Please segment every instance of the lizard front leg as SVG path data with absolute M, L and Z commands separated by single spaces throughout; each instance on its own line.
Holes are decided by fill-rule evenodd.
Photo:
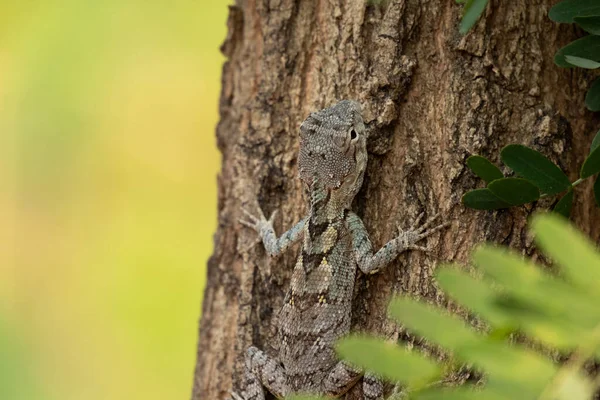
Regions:
M 417 250 L 428 251 L 429 249 L 415 244 L 421 240 L 444 228 L 448 224 L 441 224 L 429 229 L 428 229 L 439 215 L 435 215 L 419 227 L 419 223 L 422 218 L 423 214 L 420 215 L 412 226 L 407 230 L 399 229 L 399 235 L 381 248 L 377 253 L 373 254 L 372 246 L 367 232 L 361 219 L 354 212 L 349 212 L 346 218 L 346 222 L 352 236 L 352 242 L 357 264 L 361 271 L 366 274 L 374 274 L 387 265 L 401 253 L 407 250 Z M 363 398 L 366 400 L 378 400 L 383 399 L 383 384 L 381 380 L 375 376 L 367 372 L 363 378 Z
M 278 361 L 268 356 L 262 351 L 253 346 L 246 351 L 244 378 L 245 382 L 242 396 L 232 392 L 233 400 L 265 400 L 264 386 L 278 398 L 282 399 L 290 392 L 285 371 Z M 259 235 L 269 256 L 277 256 L 300 239 L 307 219 L 302 220 L 277 239 L 273 226 L 274 212 L 268 220 L 259 208 L 260 216 L 256 217 L 246 210 L 242 209 L 248 220 L 240 219 L 240 223 L 256 231 Z
M 441 224 L 429 229 L 428 229 L 440 214 L 436 214 L 422 225 L 418 226 L 423 214 L 420 215 L 412 226 L 407 230 L 399 229 L 399 235 L 384 245 L 377 253 L 373 254 L 372 246 L 367 232 L 361 219 L 354 212 L 349 212 L 346 218 L 347 225 L 352 235 L 352 242 L 355 255 L 358 266 L 363 273 L 368 274 L 374 274 L 387 265 L 401 253 L 407 250 L 415 250 L 428 251 L 429 249 L 421 246 L 417 246 L 416 243 L 447 226 L 449 224 Z
M 294 226 L 278 238 L 275 233 L 273 226 L 273 222 L 276 212 L 273 212 L 268 221 L 265 217 L 261 209 L 259 208 L 260 214 L 258 218 L 246 210 L 242 209 L 248 220 L 240 219 L 239 222 L 244 225 L 256 231 L 259 235 L 269 256 L 277 256 L 299 240 L 303 231 L 306 222 L 306 218 L 300 221 Z

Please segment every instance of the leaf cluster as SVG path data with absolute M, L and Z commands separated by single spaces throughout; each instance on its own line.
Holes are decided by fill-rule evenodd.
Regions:
M 590 34 L 574 41 L 562 48 L 555 54 L 554 61 L 558 66 L 565 68 L 578 67 L 588 69 L 596 69 L 600 68 L 600 1 L 596 0 L 565 0 L 552 7 L 549 13 L 550 20 L 560 23 L 575 23 Z M 586 107 L 592 111 L 600 111 L 600 78 L 597 78 L 592 84 L 586 95 L 585 100 Z
M 581 169 L 579 179 L 571 183 L 563 171 L 539 152 L 521 145 L 509 145 L 501 151 L 501 160 L 516 173 L 516 177 L 504 177 L 500 170 L 485 158 L 477 155 L 471 157 L 466 161 L 470 169 L 487 183 L 487 187 L 467 192 L 463 197 L 463 202 L 467 207 L 483 210 L 501 209 L 526 204 L 544 197 L 565 193 L 554 207 L 554 211 L 569 218 L 573 201 L 573 188 L 583 180 L 600 172 L 600 151 L 597 146 L 600 142 L 600 130 L 592 143 L 590 153 Z M 560 23 L 575 23 L 590 34 L 574 41 L 559 50 L 554 57 L 555 64 L 564 68 L 580 67 L 587 69 L 600 69 L 600 0 L 564 0 L 552 7 L 549 13 L 550 20 Z M 463 35 L 475 24 L 486 7 L 488 0 L 457 0 L 458 3 L 464 3 L 463 17 L 461 21 L 460 31 Z M 600 111 L 600 78 L 596 78 L 586 95 L 585 104 L 592 111 Z M 600 179 L 596 178 L 594 192 L 596 202 L 600 207 Z
M 389 306 L 389 314 L 411 332 L 441 347 L 449 353 L 449 361 L 442 362 L 415 350 L 369 336 L 352 336 L 341 340 L 336 347 L 340 356 L 349 363 L 404 386 L 404 398 L 423 400 L 482 399 L 490 400 L 527 399 L 579 400 L 590 399 L 600 382 L 587 376 L 582 366 L 588 359 L 600 359 L 600 309 L 596 306 L 600 300 L 600 256 L 593 245 L 560 216 L 551 213 L 534 216 L 532 227 L 539 247 L 560 266 L 560 273 L 552 274 L 506 249 L 485 245 L 474 252 L 473 260 L 481 275 L 475 277 L 454 266 L 446 266 L 436 271 L 436 279 L 440 287 L 455 301 L 488 323 L 485 332 L 474 329 L 457 316 L 451 315 L 444 310 L 407 297 L 396 298 Z M 452 366 L 466 364 L 484 374 L 484 384 L 444 387 L 437 383 Z M 512 332 L 522 333 L 540 347 L 551 347 L 564 355 L 573 352 L 569 360 L 561 366 L 545 353 L 509 339 Z
M 473 172 L 487 183 L 487 187 L 473 190 L 466 193 L 462 198 L 463 204 L 471 208 L 483 210 L 501 209 L 526 204 L 547 196 L 553 196 L 564 193 L 559 202 L 554 206 L 554 211 L 568 218 L 570 214 L 573 200 L 573 188 L 584 180 L 597 174 L 600 170 L 600 130 L 593 141 L 588 155 L 581 168 L 578 181 L 571 182 L 563 171 L 559 167 L 538 151 L 522 145 L 512 144 L 503 148 L 500 154 L 500 158 L 504 164 L 515 172 L 515 177 L 505 177 L 498 167 L 482 156 L 476 155 L 467 158 L 467 165 Z M 596 177 L 594 188 L 596 202 L 600 207 L 600 178 Z

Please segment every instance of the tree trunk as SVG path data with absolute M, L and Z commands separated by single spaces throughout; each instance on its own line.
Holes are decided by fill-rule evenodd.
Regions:
M 444 296 L 431 279 L 435 267 L 442 262 L 467 263 L 473 246 L 484 241 L 499 242 L 531 255 L 534 251 L 531 238 L 527 235 L 526 218 L 536 208 L 549 208 L 556 199 L 546 199 L 535 204 L 491 213 L 464 208 L 459 200 L 466 191 L 484 185 L 464 165 L 469 154 L 480 154 L 497 163 L 501 148 L 508 143 L 522 143 L 545 153 L 575 180 L 597 126 L 582 103 L 590 79 L 578 70 L 563 70 L 552 64 L 555 51 L 577 36 L 572 26 L 555 24 L 546 16 L 555 0 L 534 0 L 519 2 L 491 0 L 480 22 L 464 37 L 457 32 L 462 7 L 451 0 L 394 0 L 366 3 L 362 0 L 239 0 L 230 8 L 228 37 L 221 50 L 229 58 L 223 69 L 218 145 L 224 157 L 219 181 L 219 227 L 215 237 L 215 251 L 208 264 L 208 278 L 203 305 L 193 399 L 224 399 L 240 379 L 245 349 L 252 344 L 269 352 L 274 350 L 275 322 L 294 265 L 296 248 L 276 260 L 268 258 L 255 233 L 239 224 L 242 205 L 256 212 L 259 203 L 266 215 L 277 209 L 276 232 L 281 233 L 303 217 L 306 208 L 296 166 L 299 126 L 308 114 L 344 98 L 359 100 L 369 132 L 369 162 L 363 187 L 353 208 L 362 217 L 376 249 L 395 236 L 397 225 L 405 227 L 422 211 L 430 215 L 439 211 L 452 227 L 428 240 L 432 253 L 406 252 L 378 275 L 357 278 L 354 325 L 385 335 L 401 335 L 385 317 L 385 308 L 392 294 L 407 293 L 450 308 Z M 577 187 L 573 216 L 576 223 L 595 240 L 600 236 L 599 212 L 594 207 L 590 181 Z

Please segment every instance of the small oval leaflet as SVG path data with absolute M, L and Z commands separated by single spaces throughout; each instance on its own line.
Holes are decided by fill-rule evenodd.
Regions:
M 479 177 L 488 183 L 494 180 L 498 179 L 503 178 L 503 175 L 499 168 L 497 167 L 484 157 L 477 155 L 473 155 L 468 158 L 466 163 L 469 168 Z
M 590 148 L 590 153 L 594 151 L 599 145 L 600 147 L 600 130 L 599 130 L 592 141 Z
M 600 15 L 600 3 L 596 0 L 565 0 L 553 6 L 548 14 L 549 17 L 552 21 L 560 23 L 570 23 L 574 22 L 575 17 L 595 15 Z
M 574 66 L 586 69 L 596 69 L 600 67 L 600 62 L 599 62 L 585 58 L 574 56 L 569 55 L 565 55 L 565 61 Z
M 514 206 L 529 203 L 539 199 L 540 193 L 538 188 L 527 180 L 520 178 L 503 178 L 492 182 L 487 186 L 493 194 L 505 202 Z
M 494 296 L 497 295 L 497 288 L 490 285 L 490 283 L 471 275 L 452 266 L 442 266 L 435 274 L 436 280 L 440 287 L 455 301 L 465 307 L 469 308 L 487 322 L 495 329 L 503 329 L 511 324 L 511 320 L 499 310 Z
M 596 35 L 600 35 L 600 11 L 598 11 L 598 15 L 591 16 L 575 17 L 574 21 L 586 31 L 592 34 Z
M 447 349 L 456 350 L 466 344 L 476 343 L 481 337 L 476 334 L 459 318 L 444 311 L 439 308 L 431 306 L 407 297 L 400 297 L 393 300 L 389 305 L 388 312 L 394 319 L 407 328 L 409 332 L 415 333 L 426 338 L 432 342 L 442 346 Z
M 554 58 L 554 62 L 559 66 L 565 68 L 571 68 L 574 66 L 565 60 L 565 55 L 567 55 L 587 59 L 593 61 L 600 62 L 600 51 L 597 50 L 600 48 L 600 36 L 589 35 L 572 42 L 557 51 Z
M 561 169 L 542 154 L 537 151 L 525 146 L 516 144 L 504 147 L 501 152 L 501 157 L 503 162 L 518 174 L 532 183 L 540 189 L 544 194 L 553 195 L 565 191 L 571 187 L 571 182 Z
M 552 258 L 561 269 L 562 273 L 568 280 L 581 287 L 590 289 L 592 293 L 597 293 L 600 288 L 600 255 L 597 251 L 595 244 L 562 218 L 551 213 L 532 220 L 532 230 L 535 234 L 535 241 L 545 254 Z
M 558 213 L 562 215 L 566 218 L 570 218 L 571 210 L 573 201 L 573 197 L 574 193 L 573 190 L 569 190 L 559 201 L 554 207 L 553 211 Z
M 389 380 L 401 382 L 410 386 L 428 382 L 440 375 L 440 370 L 434 361 L 416 352 L 412 352 L 403 347 L 383 341 L 379 339 L 362 335 L 352 335 L 339 340 L 336 346 L 337 353 L 345 360 L 352 364 L 373 372 Z
M 587 108 L 591 111 L 600 111 L 600 78 L 597 78 L 592 84 L 587 93 L 585 99 L 585 103 Z
M 509 208 L 511 205 L 500 199 L 496 196 L 487 188 L 482 188 L 480 189 L 476 189 L 468 192 L 463 195 L 462 200 L 463 204 L 470 208 L 481 210 L 491 210 L 498 209 Z
M 590 154 L 584 162 L 581 169 L 580 178 L 584 179 L 593 175 L 600 172 L 600 147 L 596 147 Z
M 462 18 L 459 31 L 462 35 L 466 34 L 477 21 L 487 6 L 488 0 L 473 0 L 465 2 L 463 18 Z
M 504 400 L 507 398 L 492 389 L 478 387 L 473 387 L 473 385 L 466 385 L 462 387 L 454 387 L 450 388 L 444 387 L 433 387 L 420 392 L 415 393 L 414 398 L 416 400 L 479 400 L 483 399 L 490 400 Z

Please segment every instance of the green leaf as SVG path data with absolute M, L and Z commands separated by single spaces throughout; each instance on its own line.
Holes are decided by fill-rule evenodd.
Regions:
M 467 307 L 491 323 L 491 325 L 497 328 L 511 326 L 511 319 L 495 306 L 494 303 L 497 291 L 487 283 L 475 278 L 464 272 L 452 267 L 448 267 L 444 266 L 436 271 L 436 280 L 444 292 L 463 306 Z
M 551 195 L 557 194 L 570 188 L 571 182 L 561 169 L 542 154 L 541 153 L 523 145 L 513 144 L 503 148 L 501 152 L 501 158 L 504 163 L 522 177 L 526 179 L 538 187 L 544 193 Z
M 572 368 L 562 370 L 563 375 L 559 385 L 555 390 L 555 400 L 588 400 L 593 398 L 594 391 L 594 387 L 591 381 L 585 376 L 583 372 Z
M 351 364 L 372 372 L 389 380 L 406 384 L 410 386 L 424 384 L 439 376 L 440 371 L 436 363 L 417 353 L 376 338 L 356 335 L 347 337 L 338 341 L 336 348 L 340 356 Z
M 463 195 L 462 200 L 464 205 L 470 208 L 481 210 L 489 210 L 507 208 L 511 205 L 503 201 L 494 195 L 489 189 L 485 188 L 477 189 L 468 192 Z
M 600 35 L 600 12 L 598 15 L 590 16 L 575 17 L 574 22 L 576 23 L 589 33 L 596 35 Z
M 567 277 L 579 286 L 591 289 L 594 294 L 600 289 L 600 256 L 596 251 L 596 247 L 582 234 L 578 231 L 567 221 L 555 214 L 538 214 L 532 220 L 532 230 L 535 235 L 535 239 L 544 252 L 553 258 L 563 267 Z
M 558 66 L 566 68 L 574 67 L 573 65 L 567 62 L 564 55 L 568 55 L 593 61 L 600 62 L 600 36 L 589 35 L 572 42 L 562 48 L 555 54 L 554 61 Z
M 532 307 L 531 303 L 523 302 L 529 296 L 521 290 L 520 299 L 508 294 L 498 298 L 498 306 L 513 319 L 515 327 L 530 337 L 535 338 L 541 342 L 561 350 L 564 354 L 580 347 L 582 343 L 587 343 L 591 340 L 597 340 L 590 337 L 599 320 L 597 310 L 591 310 L 590 305 L 597 304 L 597 299 L 584 296 L 578 296 L 588 301 L 587 310 L 581 313 L 580 309 L 587 307 L 581 301 L 574 303 L 572 298 L 577 297 L 577 293 L 561 293 L 557 295 L 550 290 L 543 288 L 542 284 L 537 284 L 528 290 L 542 289 L 544 293 L 533 297 L 537 305 Z M 578 311 L 572 310 L 570 314 L 564 310 L 557 312 L 557 305 L 563 298 L 577 305 Z M 552 304 L 544 304 L 544 300 L 551 299 Z M 596 352 L 596 357 L 600 357 L 600 352 Z M 522 289 L 527 288 L 523 285 Z
M 560 200 L 554 207 L 553 211 L 558 213 L 568 219 L 570 216 L 572 207 L 574 191 L 570 189 Z
M 580 329 L 574 330 L 573 327 L 569 326 L 567 321 L 554 319 L 547 315 L 541 315 L 526 309 L 519 305 L 514 308 L 503 306 L 504 312 L 511 316 L 514 322 L 514 326 L 519 330 L 531 337 L 535 337 L 539 341 L 554 347 L 565 352 L 571 351 L 579 346 L 581 342 L 588 339 L 585 332 Z
M 539 267 L 524 259 L 518 254 L 503 248 L 492 246 L 481 246 L 474 251 L 473 260 L 486 275 L 503 286 L 503 296 L 514 294 L 522 300 L 547 313 L 552 313 L 556 315 L 562 314 L 577 320 L 581 315 L 573 315 L 573 311 L 584 313 L 586 320 L 596 318 L 600 321 L 600 310 L 589 304 L 592 300 L 567 283 L 542 271 Z
M 600 206 L 600 175 L 596 178 L 593 189 L 596 202 L 599 208 Z
M 515 382 L 511 380 L 507 380 L 502 378 L 488 377 L 485 387 L 491 392 L 506 400 L 513 399 L 537 399 L 543 389 L 539 384 L 533 387 L 525 382 Z M 552 400 L 557 400 L 553 398 Z
M 599 172 L 600 172 L 600 146 L 595 149 L 590 153 L 584 162 L 581 169 L 580 176 L 583 180 L 584 179 L 591 176 Z
M 441 309 L 432 307 L 417 301 L 406 298 L 396 298 L 390 303 L 389 310 L 390 315 L 400 323 L 406 326 L 410 331 L 414 332 L 427 339 L 448 349 L 453 350 L 466 343 L 472 343 L 480 339 L 464 322 L 456 317 L 444 313 Z
M 570 368 L 559 371 L 560 377 L 557 386 L 552 389 L 552 400 L 589 400 L 593 398 L 593 387 L 591 381 L 584 375 L 580 371 Z M 538 399 L 542 391 L 548 389 L 541 382 L 533 387 L 526 382 L 517 382 L 491 377 L 487 380 L 485 387 L 488 391 L 497 395 L 502 395 L 502 399 Z M 552 379 L 556 379 L 555 375 Z
M 600 146 L 600 131 L 598 131 L 594 138 L 590 147 L 590 153 Z
M 585 103 L 587 108 L 591 111 L 600 111 L 600 78 L 597 78 L 592 84 L 588 90 L 585 99 Z
M 484 245 L 477 248 L 473 253 L 472 258 L 474 262 L 485 274 L 496 282 L 506 286 L 506 289 L 515 290 L 520 290 L 522 286 L 530 286 L 535 283 L 539 282 L 544 276 L 543 272 L 532 263 L 524 259 L 518 254 L 505 248 L 491 245 Z
M 540 195 L 539 189 L 527 180 L 519 178 L 503 178 L 491 182 L 488 186 L 489 190 L 497 197 L 513 206 L 529 203 L 539 199 Z
M 466 163 L 469 168 L 479 177 L 488 183 L 496 179 L 503 178 L 503 175 L 499 168 L 497 167 L 484 157 L 476 155 L 473 155 L 468 158 Z
M 600 67 L 600 62 L 598 62 L 584 58 L 578 57 L 577 56 L 565 55 L 565 61 L 570 64 L 574 66 L 586 69 L 596 69 Z
M 500 341 L 510 340 L 510 335 L 514 333 L 518 330 L 515 326 L 507 325 L 507 326 L 490 330 L 487 336 L 489 340 Z
M 597 300 L 565 282 L 549 275 L 525 260 L 519 255 L 500 248 L 485 246 L 475 252 L 473 258 L 477 265 L 485 272 L 486 276 L 500 286 L 502 296 L 496 296 L 496 305 L 514 320 L 514 324 L 528 333 L 544 341 L 563 349 L 575 348 L 581 340 L 586 339 L 593 327 L 600 323 L 600 312 L 595 305 Z
M 478 20 L 484 11 L 487 5 L 488 0 L 472 0 L 471 2 L 466 4 L 464 8 L 464 12 L 463 17 L 461 21 L 459 30 L 462 35 L 466 34 Z
M 482 341 L 465 347 L 459 351 L 462 358 L 469 361 L 487 373 L 490 381 L 494 380 L 504 382 L 505 385 L 494 386 L 495 390 L 512 391 L 516 385 L 522 390 L 521 395 L 511 398 L 535 398 L 550 380 L 557 370 L 556 366 L 548 359 L 532 351 L 521 346 L 509 346 L 503 343 L 491 341 Z
M 471 387 L 439 388 L 434 388 L 418 392 L 411 396 L 411 399 L 420 400 L 500 400 L 506 400 L 506 398 L 485 387 L 479 387 L 475 388 Z
M 581 16 L 600 15 L 600 3 L 596 0 L 565 0 L 552 7 L 548 15 L 552 21 L 562 23 L 570 23 L 574 22 L 574 18 Z
M 552 389 L 552 400 L 592 400 L 593 388 L 590 381 L 578 371 L 571 369 L 558 372 L 561 376 L 558 385 Z M 488 391 L 497 395 L 501 395 L 503 399 L 538 399 L 542 391 L 547 389 L 547 384 L 546 387 L 539 383 L 534 388 L 526 382 L 516 382 L 490 377 L 487 381 L 485 387 Z

